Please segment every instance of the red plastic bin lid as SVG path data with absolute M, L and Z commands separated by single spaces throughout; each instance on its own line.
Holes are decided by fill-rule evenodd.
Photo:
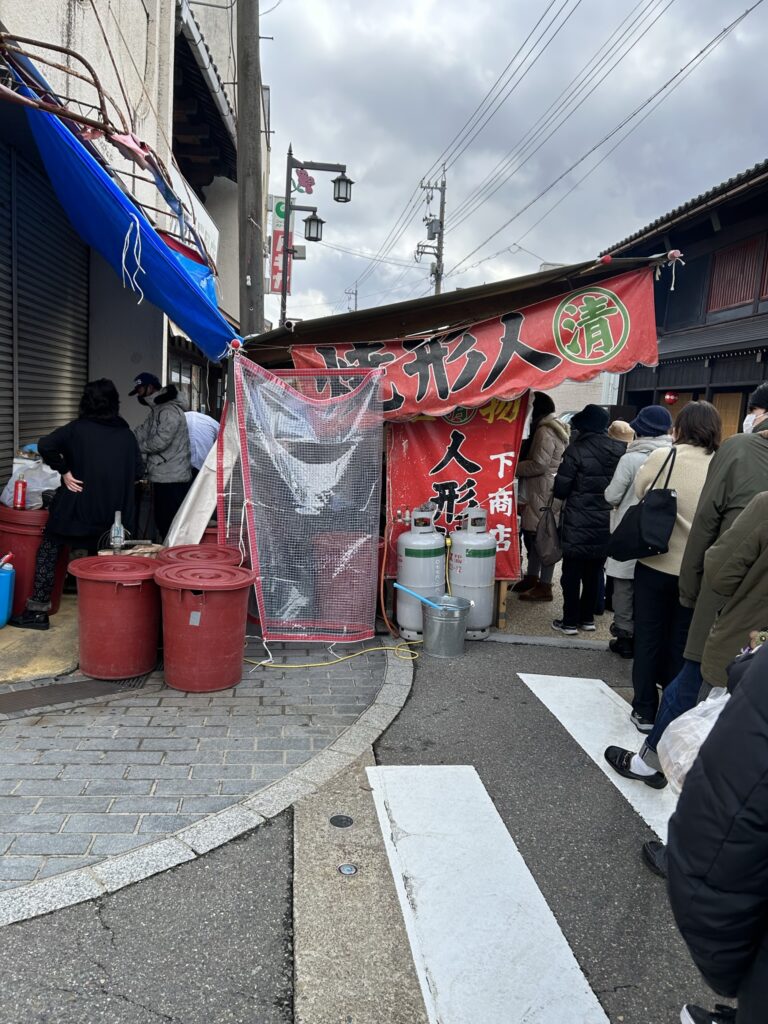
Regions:
M 163 564 L 179 563 L 186 564 L 192 563 L 196 564 L 205 563 L 224 564 L 240 566 L 242 559 L 240 551 L 234 548 L 221 545 L 207 544 L 203 545 L 185 545 L 170 547 L 157 553 L 156 562 Z
M 153 579 L 157 567 L 154 559 L 140 556 L 90 556 L 72 561 L 69 566 L 69 573 L 80 579 L 109 583 L 139 582 Z
M 230 591 L 242 589 L 251 585 L 255 582 L 257 574 L 251 570 L 221 563 L 204 564 L 180 563 L 167 564 L 156 567 L 155 580 L 164 589 L 207 591 Z

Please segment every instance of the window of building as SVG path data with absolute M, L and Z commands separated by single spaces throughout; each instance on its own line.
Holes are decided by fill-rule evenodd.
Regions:
M 754 238 L 714 253 L 707 310 L 712 313 L 754 303 L 757 283 L 758 263 L 762 247 L 762 238 Z

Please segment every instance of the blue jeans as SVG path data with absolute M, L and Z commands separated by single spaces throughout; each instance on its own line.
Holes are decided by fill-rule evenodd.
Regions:
M 657 745 L 664 731 L 671 722 L 696 705 L 702 683 L 701 664 L 684 658 L 682 669 L 671 683 L 665 688 L 652 731 L 648 735 L 640 752 L 641 758 L 651 767 L 658 771 L 661 767 L 656 754 Z

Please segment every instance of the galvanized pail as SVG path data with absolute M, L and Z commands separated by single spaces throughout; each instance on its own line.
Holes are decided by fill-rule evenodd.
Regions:
M 429 656 L 441 658 L 451 658 L 463 655 L 465 646 L 465 638 L 471 602 L 464 598 L 446 596 L 436 599 L 441 606 L 438 610 L 427 605 L 423 606 L 424 619 L 423 626 L 423 652 Z

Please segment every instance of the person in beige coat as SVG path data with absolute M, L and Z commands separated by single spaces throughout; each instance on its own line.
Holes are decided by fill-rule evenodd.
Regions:
M 523 537 L 528 556 L 527 569 L 524 577 L 513 589 L 522 600 L 551 602 L 554 565 L 544 567 L 540 562 L 535 543 L 536 532 L 543 508 L 550 503 L 556 474 L 569 439 L 570 429 L 556 417 L 554 401 L 546 393 L 536 392 L 534 397 L 531 426 L 532 439 L 527 458 L 518 464 L 517 478 L 525 481 L 526 504 L 522 508 L 521 518 Z

